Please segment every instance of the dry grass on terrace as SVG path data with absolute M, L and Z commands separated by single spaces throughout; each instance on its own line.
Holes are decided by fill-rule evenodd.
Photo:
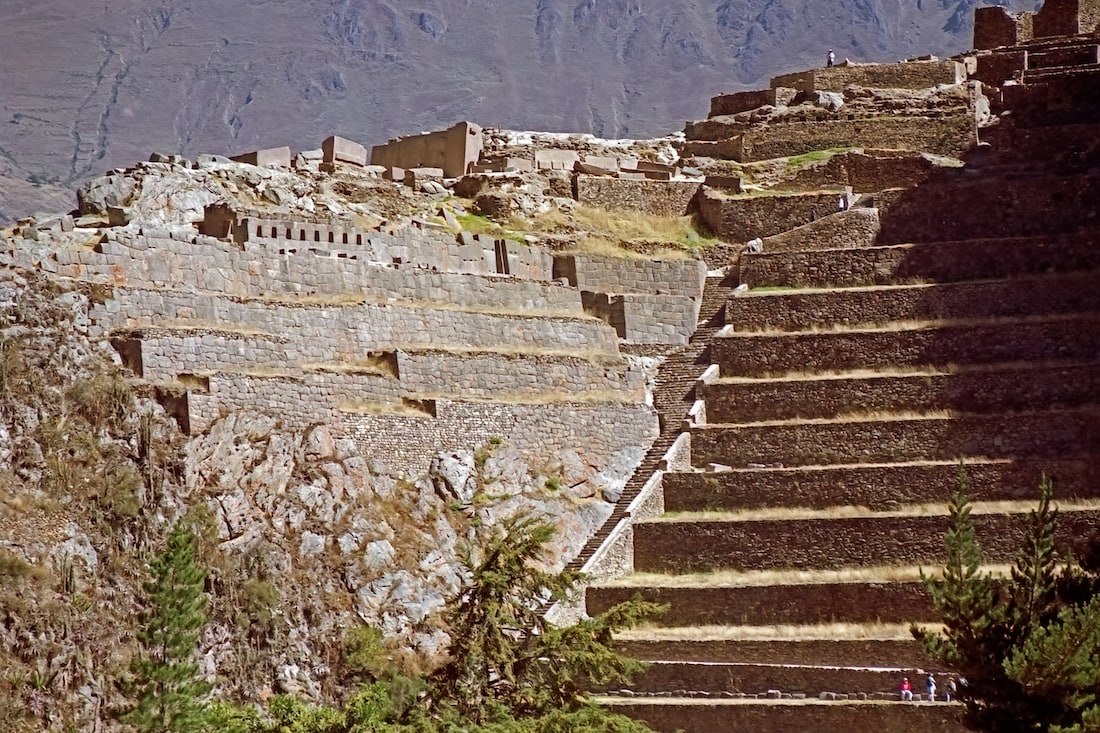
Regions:
M 370 401 L 361 401 L 343 403 L 336 405 L 336 410 L 350 414 L 407 417 L 430 417 L 429 413 L 413 404 L 408 402 L 392 403 L 386 403 Z
M 568 213 L 556 208 L 530 217 L 512 217 L 510 228 L 522 231 L 559 235 L 568 234 L 577 235 L 575 251 L 608 256 L 635 258 L 682 259 L 690 257 L 689 251 L 718 242 L 701 234 L 693 216 L 663 217 L 640 212 L 621 210 L 610 210 L 578 204 Z M 657 242 L 668 243 L 668 247 L 645 256 L 621 245 L 630 242 Z
M 573 350 L 519 345 L 470 347 L 415 344 L 395 345 L 390 348 L 411 353 L 431 352 L 459 357 L 475 357 L 481 355 L 499 356 L 565 358 L 581 359 L 597 365 L 620 365 L 625 363 L 620 351 L 600 351 L 589 349 L 579 349 Z
M 740 511 L 718 512 L 668 512 L 645 522 L 652 523 L 701 521 L 728 522 L 829 519 L 907 517 L 920 516 L 948 516 L 947 505 L 943 503 L 906 505 L 886 511 L 875 511 L 865 507 L 848 505 L 819 509 L 796 507 L 771 507 Z M 1035 501 L 1005 501 L 971 502 L 972 515 L 1023 514 L 1035 509 Z M 1067 502 L 1054 502 L 1060 513 L 1083 511 L 1094 511 L 1100 508 L 1100 498 Z
M 634 573 L 616 578 L 600 581 L 597 585 L 605 587 L 674 588 L 728 588 L 852 583 L 919 582 L 921 570 L 918 566 L 872 566 L 834 570 L 807 570 L 789 569 L 741 571 L 729 570 L 701 573 L 668 574 L 656 573 Z M 981 568 L 997 577 L 1008 575 L 1009 565 L 988 565 Z M 924 568 L 925 575 L 940 575 L 939 567 Z

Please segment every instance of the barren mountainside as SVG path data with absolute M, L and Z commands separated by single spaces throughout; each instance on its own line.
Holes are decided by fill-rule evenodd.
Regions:
M 667 3 L 656 0 L 540 0 L 517 2 L 425 0 L 411 4 L 382 0 L 250 0 L 238 3 L 113 0 L 103 2 L 9 0 L 0 7 L 0 42 L 5 50 L 0 72 L 0 222 L 38 210 L 67 208 L 75 183 L 158 151 L 166 153 L 232 153 L 279 145 L 308 150 L 334 132 L 369 145 L 399 134 L 437 128 L 463 118 L 506 128 L 589 132 L 606 137 L 661 135 L 681 128 L 685 119 L 699 119 L 708 94 L 764 86 L 771 75 L 822 63 L 827 47 L 854 61 L 887 61 L 926 53 L 947 54 L 970 48 L 974 0 L 715 0 Z M 1034 9 L 1034 0 L 1001 0 L 1013 10 Z

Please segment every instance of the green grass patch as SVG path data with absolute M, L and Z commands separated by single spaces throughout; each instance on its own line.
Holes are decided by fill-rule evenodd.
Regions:
M 837 154 L 848 152 L 857 149 L 853 147 L 836 147 L 823 150 L 813 151 L 799 155 L 793 156 L 788 158 L 786 164 L 788 170 L 798 169 L 810 164 L 822 161 L 827 160 Z

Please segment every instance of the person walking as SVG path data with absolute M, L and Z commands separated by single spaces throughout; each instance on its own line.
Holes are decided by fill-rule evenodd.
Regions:
M 954 676 L 949 676 L 945 692 L 945 701 L 950 702 L 957 700 L 957 683 Z
M 900 701 L 913 701 L 913 695 L 910 682 L 908 677 L 904 677 L 899 687 L 900 697 Z
M 829 49 L 827 55 L 827 67 L 834 67 L 835 57 L 833 49 Z
M 926 680 L 926 684 L 929 701 L 933 702 L 935 701 L 936 683 L 933 673 L 928 673 Z

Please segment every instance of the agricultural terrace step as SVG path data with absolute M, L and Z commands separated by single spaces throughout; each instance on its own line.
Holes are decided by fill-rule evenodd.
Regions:
M 712 362 L 718 364 L 722 377 L 756 377 L 808 371 L 885 370 L 922 366 L 934 367 L 1025 362 L 1090 362 L 1100 350 L 1100 312 L 1080 315 L 966 322 L 899 323 L 886 327 L 809 332 L 785 332 L 742 334 L 725 329 L 712 340 L 710 353 Z
M 958 486 L 958 463 L 954 461 L 812 467 L 736 469 L 724 472 L 666 472 L 662 478 L 665 510 L 686 512 L 746 510 L 770 507 L 804 507 L 821 509 L 834 506 L 862 506 L 877 510 L 892 510 L 904 505 L 947 502 Z M 1039 482 L 1044 474 L 1053 482 L 1055 497 L 1060 500 L 1100 498 L 1100 461 L 1092 454 L 1078 457 L 1060 456 L 1038 460 L 967 461 L 965 468 L 970 482 L 972 498 L 977 501 L 1027 501 L 1037 498 Z
M 760 701 L 667 699 L 601 699 L 601 705 L 612 711 L 641 721 L 659 733 L 714 733 L 718 731 L 750 731 L 754 733 L 790 733 L 808 731 L 843 731 L 847 733 L 882 733 L 886 731 L 908 731 L 912 733 L 968 733 L 962 721 L 964 709 L 962 705 L 863 701 L 857 702 L 842 702 L 775 700 Z
M 691 462 L 698 468 L 713 463 L 739 468 L 750 468 L 758 465 L 815 466 L 842 464 L 948 460 L 964 457 L 1007 458 L 1059 458 L 1093 450 L 1100 438 L 1100 408 L 1074 410 L 1050 410 L 1006 415 L 946 417 L 934 416 L 825 422 L 819 421 L 697 426 L 691 430 Z
M 725 569 L 744 570 L 788 569 L 837 570 L 872 563 L 935 566 L 944 562 L 943 534 L 949 524 L 946 514 L 931 515 L 864 513 L 860 516 L 834 516 L 824 513 L 814 518 L 783 518 L 756 520 L 735 518 L 706 519 L 707 515 L 667 515 L 659 520 L 634 523 L 634 566 L 637 572 L 666 573 L 702 572 Z M 1010 562 L 1023 541 L 1022 509 L 1004 513 L 979 513 L 976 506 L 973 518 L 984 561 Z M 1056 531 L 1056 543 L 1063 557 L 1069 552 L 1080 558 L 1100 523 L 1100 508 L 1061 504 Z
M 505 313 L 433 306 L 407 302 L 375 303 L 350 300 L 288 303 L 197 295 L 172 291 L 127 290 L 117 292 L 117 298 L 95 306 L 89 317 L 106 330 L 165 327 L 218 329 L 231 324 L 231 330 L 275 334 L 301 333 L 302 338 L 321 343 L 348 343 L 352 354 L 378 348 L 463 346 L 468 349 L 526 345 L 547 348 L 572 348 L 616 353 L 618 340 L 614 330 L 604 322 L 581 314 L 569 315 L 528 314 L 520 310 Z
M 574 389 L 584 392 L 612 390 L 636 393 L 642 390 L 641 374 L 615 353 L 593 352 L 546 349 L 535 345 L 502 343 L 461 350 L 430 348 L 372 340 L 370 334 L 354 331 L 337 330 L 324 335 L 289 331 L 293 338 L 253 333 L 231 333 L 198 329 L 152 329 L 121 333 L 111 340 L 133 372 L 150 380 L 173 380 L 178 374 L 228 371 L 264 373 L 276 365 L 282 372 L 320 367 L 332 370 L 390 371 L 409 391 L 450 394 L 466 388 L 475 396 L 491 397 L 495 391 L 530 392 Z
M 1100 270 L 1100 241 L 1096 234 L 1020 238 L 980 239 L 873 247 L 869 248 L 767 253 L 745 253 L 740 260 L 740 281 L 753 287 L 776 286 L 803 288 L 816 287 L 845 287 L 911 283 L 915 281 L 936 282 L 953 282 L 1054 273 L 1068 273 Z
M 810 330 L 825 324 L 852 325 L 914 320 L 965 319 L 1066 314 L 1078 312 L 1100 312 L 1100 271 L 1094 272 L 1002 280 L 959 283 L 898 286 L 880 286 L 806 291 L 752 290 L 729 299 L 726 304 L 725 321 L 737 332 Z
M 788 664 L 860 667 L 929 667 L 932 663 L 905 627 L 902 638 L 838 638 L 837 624 L 820 627 L 833 636 L 809 637 L 801 639 L 753 639 L 661 638 L 662 629 L 637 629 L 630 632 L 632 639 L 617 638 L 614 644 L 616 651 L 638 660 L 675 660 L 705 662 L 724 662 L 733 661 L 766 665 Z M 860 625 L 850 625 L 849 633 L 860 633 Z M 648 633 L 652 634 L 652 638 L 641 638 Z M 689 635 L 694 629 L 684 629 Z M 811 631 L 816 627 L 805 627 Z
M 702 584 L 694 586 L 668 585 L 644 581 L 633 583 L 629 576 L 616 585 L 592 585 L 585 590 L 586 611 L 592 616 L 635 597 L 670 606 L 665 613 L 649 621 L 653 624 L 669 627 L 716 625 L 752 625 L 846 623 L 852 624 L 879 623 L 935 622 L 937 618 L 925 589 L 919 581 L 889 581 L 884 578 L 865 582 L 829 582 L 740 586 Z
M 916 668 L 900 668 L 895 665 L 885 668 L 822 666 L 728 662 L 654 661 L 646 670 L 625 686 L 617 681 L 610 685 L 593 685 L 588 688 L 594 692 L 611 692 L 624 688 L 636 693 L 655 693 L 678 691 L 704 691 L 713 695 L 724 692 L 759 694 L 775 688 L 788 693 L 800 693 L 815 697 L 822 691 L 858 691 L 868 693 L 888 693 L 896 688 L 900 676 L 908 675 L 916 679 Z
M 948 410 L 965 413 L 985 413 L 1047 408 L 1069 408 L 1100 402 L 1100 364 L 1063 366 L 1022 364 L 1015 368 L 1002 366 L 949 373 L 926 371 L 893 375 L 887 373 L 864 376 L 811 376 L 783 379 L 721 379 L 699 384 L 696 397 L 706 401 L 706 421 L 713 424 L 813 418 L 832 418 L 870 413 L 918 413 Z
M 984 174 L 966 169 L 940 169 L 921 185 L 903 191 L 885 207 L 879 241 L 883 243 L 934 242 L 949 238 L 1048 236 L 1094 228 L 1100 216 L 1100 178 L 1082 173 L 1067 175 L 1044 173 L 1006 175 Z

